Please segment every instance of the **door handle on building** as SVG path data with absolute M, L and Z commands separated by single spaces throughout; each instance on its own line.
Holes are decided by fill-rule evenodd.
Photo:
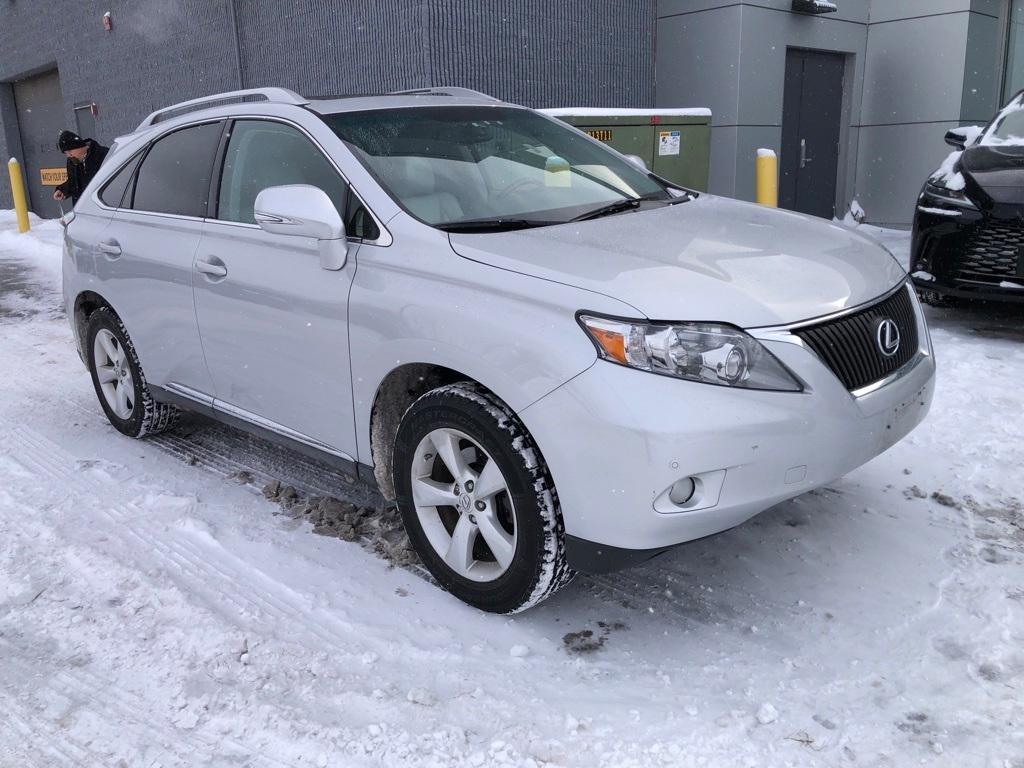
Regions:
M 812 162 L 813 158 L 807 157 L 806 139 L 800 139 L 800 157 L 799 166 L 801 169 L 806 167 L 806 165 Z

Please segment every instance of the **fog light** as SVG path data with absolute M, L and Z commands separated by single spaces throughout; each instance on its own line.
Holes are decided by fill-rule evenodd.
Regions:
M 669 492 L 669 498 L 672 503 L 679 506 L 686 504 L 693 496 L 696 489 L 696 485 L 694 481 L 690 476 L 676 481 L 672 486 Z

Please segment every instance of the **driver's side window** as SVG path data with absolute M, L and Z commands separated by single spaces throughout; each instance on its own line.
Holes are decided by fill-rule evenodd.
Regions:
M 372 238 L 377 227 L 356 198 L 347 195 L 347 185 L 330 161 L 298 129 L 286 124 L 263 120 L 238 120 L 232 127 L 224 160 L 218 197 L 218 220 L 255 224 L 254 207 L 257 194 L 268 187 L 296 184 L 307 184 L 320 188 L 329 196 L 344 219 L 350 236 Z

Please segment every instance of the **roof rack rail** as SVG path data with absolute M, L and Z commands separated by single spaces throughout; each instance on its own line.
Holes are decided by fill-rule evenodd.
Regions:
M 136 130 L 141 130 L 168 119 L 184 114 L 227 104 L 260 101 L 289 104 L 300 106 L 308 104 L 308 100 L 291 90 L 279 87 L 268 87 L 224 92 L 179 103 L 153 112 L 139 124 Z
M 496 97 L 473 89 L 461 87 L 434 86 L 428 87 L 395 91 L 390 92 L 386 95 L 428 95 L 462 97 L 480 98 L 492 101 L 502 101 Z

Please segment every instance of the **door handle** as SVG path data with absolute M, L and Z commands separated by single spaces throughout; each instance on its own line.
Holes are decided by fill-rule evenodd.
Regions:
M 800 139 L 800 157 L 799 166 L 801 169 L 806 167 L 806 165 L 812 162 L 813 158 L 807 157 L 806 139 Z
M 98 247 L 101 252 L 108 256 L 114 257 L 118 257 L 122 254 L 122 250 L 119 244 L 116 240 L 99 241 Z
M 222 278 L 227 276 L 227 268 L 221 263 L 216 263 L 212 261 L 198 260 L 195 265 L 195 269 L 199 272 L 214 277 Z

